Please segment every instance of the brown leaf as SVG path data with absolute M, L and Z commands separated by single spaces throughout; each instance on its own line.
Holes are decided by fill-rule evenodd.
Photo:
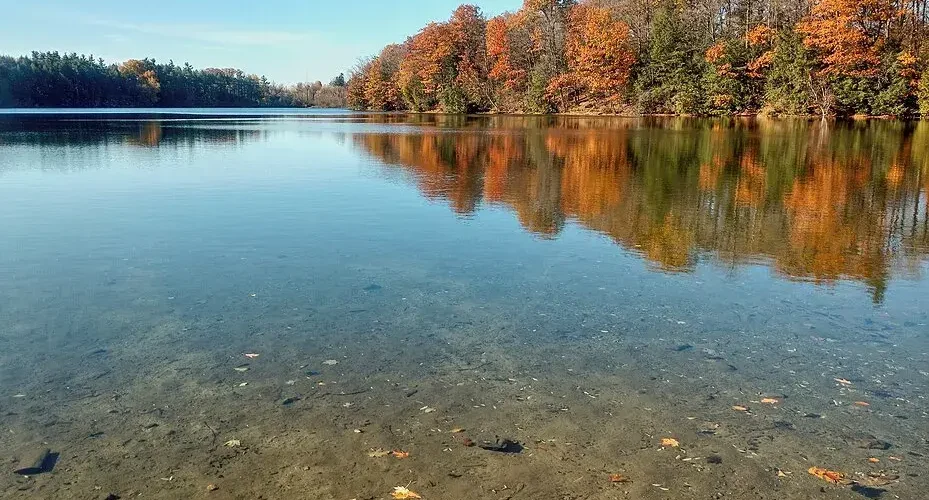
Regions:
M 611 483 L 627 483 L 631 482 L 631 479 L 630 479 L 625 476 L 621 474 L 610 474 L 609 479 Z
M 732 408 L 733 410 L 743 412 L 748 412 L 749 410 L 750 409 L 746 407 L 741 405 L 736 405 L 732 406 Z
M 764 404 L 770 404 L 774 405 L 779 403 L 779 400 L 774 398 L 762 398 L 760 402 Z
M 408 457 L 410 455 L 409 452 L 407 452 L 400 450 L 395 450 L 390 453 L 390 454 L 399 459 L 403 459 Z
M 808 469 L 808 473 L 825 481 L 835 484 L 845 483 L 845 475 L 839 472 L 817 467 L 813 466 Z

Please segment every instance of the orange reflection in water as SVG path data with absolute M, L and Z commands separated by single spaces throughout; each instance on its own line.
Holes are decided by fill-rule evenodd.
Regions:
M 917 274 L 929 248 L 926 193 L 929 188 L 929 123 L 871 122 L 837 123 L 741 119 L 723 120 L 575 118 L 463 118 L 434 116 L 416 118 L 422 127 L 408 134 L 363 133 L 353 136 L 356 146 L 386 164 L 409 171 L 425 196 L 447 200 L 456 213 L 469 214 L 486 202 L 509 207 L 527 230 L 546 238 L 556 237 L 568 219 L 609 236 L 619 245 L 642 255 L 658 269 L 676 272 L 691 272 L 702 254 L 724 266 L 763 261 L 787 278 L 829 283 L 846 278 L 866 283 L 879 302 L 891 277 Z

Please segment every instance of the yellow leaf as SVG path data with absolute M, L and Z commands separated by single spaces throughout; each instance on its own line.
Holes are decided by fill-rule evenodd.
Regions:
M 399 459 L 407 458 L 409 456 L 409 452 L 405 452 L 400 450 L 394 450 L 394 451 L 390 453 L 395 457 Z
M 743 412 L 747 412 L 749 409 L 747 407 L 740 405 L 735 405 L 731 407 L 733 410 Z
M 391 494 L 392 498 L 399 500 L 421 499 L 422 497 L 418 494 L 406 488 L 407 487 L 397 486 Z
M 862 401 L 858 401 L 854 403 L 854 405 L 864 407 L 869 407 L 870 405 L 869 403 Z
M 462 428 L 456 428 L 451 430 L 451 433 L 456 433 L 454 434 L 465 432 L 466 429 Z
M 610 474 L 609 479 L 611 483 L 627 483 L 631 482 L 631 480 L 623 475 L 621 474 Z
M 868 460 L 871 463 L 879 463 L 880 461 L 879 459 L 875 457 L 868 458 Z
M 759 402 L 766 404 L 778 404 L 780 400 L 773 398 L 764 398 Z
M 673 438 L 663 438 L 661 441 L 661 445 L 665 447 L 679 447 L 680 444 L 679 441 Z

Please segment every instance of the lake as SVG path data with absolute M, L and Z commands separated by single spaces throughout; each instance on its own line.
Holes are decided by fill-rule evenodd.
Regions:
M 240 498 L 387 499 L 402 486 L 428 499 L 779 499 L 926 498 L 929 474 L 929 122 L 671 118 L 414 116 L 333 111 L 136 110 L 131 112 L 5 113 L 0 116 L 0 455 L 2 498 Z M 36 475 L 11 472 L 47 447 L 51 452 Z

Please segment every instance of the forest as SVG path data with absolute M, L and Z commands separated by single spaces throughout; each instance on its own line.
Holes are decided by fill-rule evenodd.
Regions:
M 487 19 L 477 6 L 461 5 L 446 22 L 430 23 L 402 43 L 388 45 L 377 55 L 361 60 L 350 74 L 347 89 L 348 106 L 363 110 L 519 113 L 579 113 L 713 115 L 749 114 L 847 116 L 856 115 L 929 116 L 929 0 L 525 0 L 518 10 Z
M 150 59 L 131 59 L 119 64 L 109 64 L 92 56 L 51 52 L 33 52 L 30 56 L 18 57 L 0 56 L 0 108 L 63 107 L 85 108 L 112 107 L 345 107 L 346 79 L 341 74 L 325 86 L 322 82 L 304 83 L 288 86 L 273 83 L 264 78 L 232 68 L 195 69 L 190 65 L 162 64 Z

